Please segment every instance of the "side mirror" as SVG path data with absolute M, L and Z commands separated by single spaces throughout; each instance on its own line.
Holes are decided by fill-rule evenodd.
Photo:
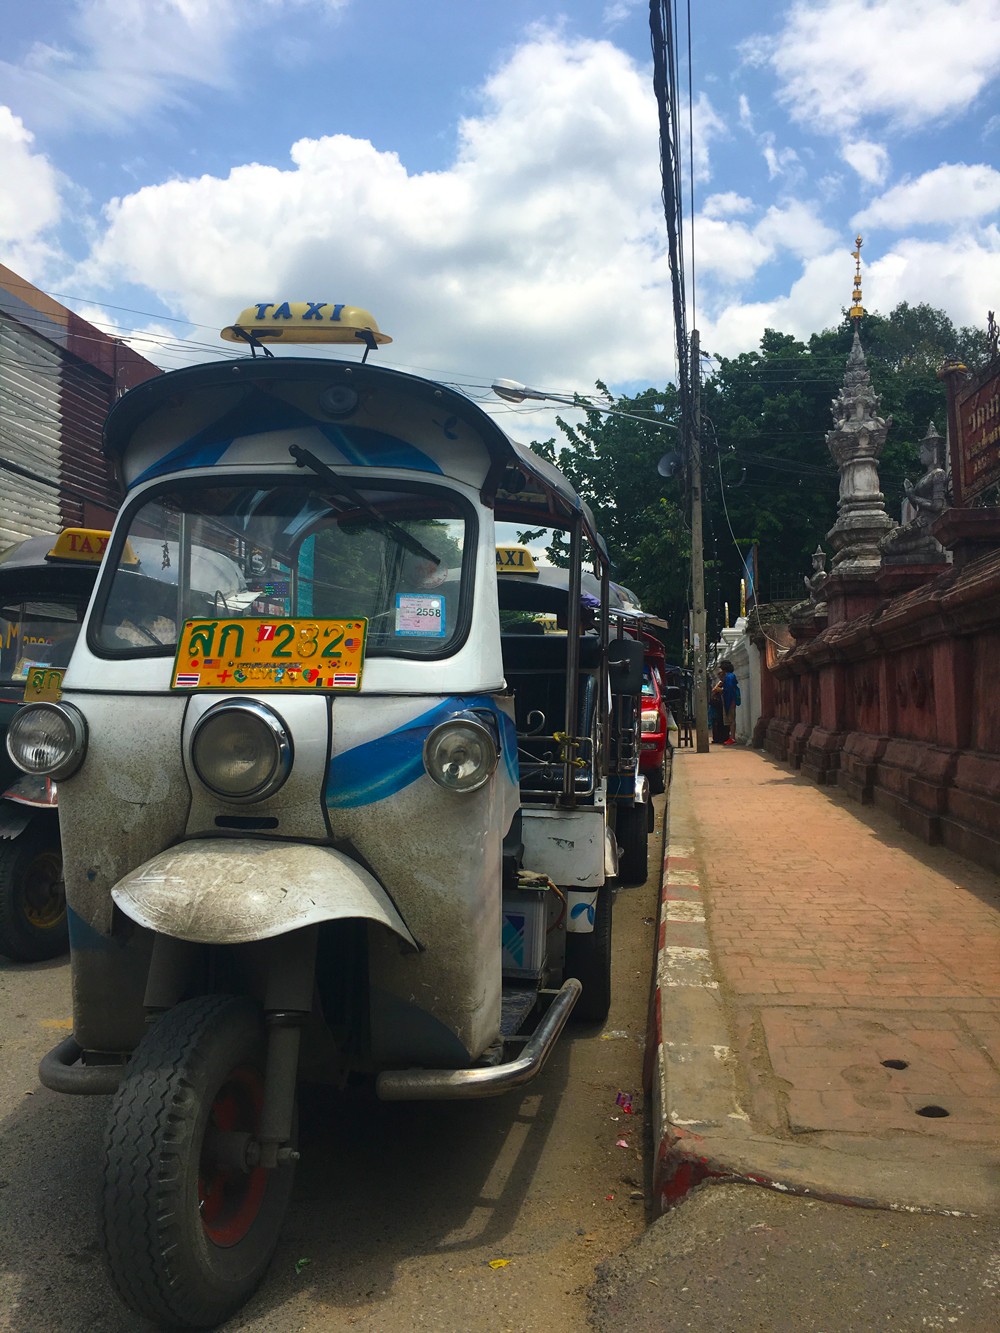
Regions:
M 612 640 L 608 647 L 609 679 L 612 693 L 638 695 L 642 688 L 644 657 L 643 645 L 636 640 L 624 638 Z

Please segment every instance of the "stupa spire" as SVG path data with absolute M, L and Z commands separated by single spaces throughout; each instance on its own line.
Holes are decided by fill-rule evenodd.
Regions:
M 855 268 L 854 285 L 852 296 L 852 305 L 849 312 L 849 316 L 855 323 L 855 331 L 858 327 L 857 323 L 865 313 L 862 301 L 862 285 L 860 252 L 863 244 L 862 236 L 858 234 L 855 241 L 856 249 L 851 252 L 856 264 Z
M 826 436 L 826 443 L 840 471 L 840 491 L 837 519 L 827 538 L 833 548 L 833 573 L 868 574 L 878 572 L 882 557 L 878 542 L 897 525 L 887 514 L 876 466 L 892 419 L 879 416 L 879 396 L 874 392 L 859 335 L 860 321 L 863 314 L 860 262 L 862 239 L 858 234 L 853 254 L 856 264 L 852 306 L 849 313 L 854 327 L 852 347 L 848 357 L 842 388 L 832 404 L 834 427 Z

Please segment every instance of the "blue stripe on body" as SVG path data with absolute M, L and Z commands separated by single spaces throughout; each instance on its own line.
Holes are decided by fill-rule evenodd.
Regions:
M 490 696 L 452 696 L 393 731 L 333 756 L 328 765 L 325 798 L 328 809 L 347 809 L 375 803 L 402 790 L 424 775 L 423 746 L 427 736 L 434 727 L 460 713 L 476 709 L 489 711 L 498 722 L 506 771 L 513 782 L 517 783 L 516 731 L 509 718 L 497 708 Z

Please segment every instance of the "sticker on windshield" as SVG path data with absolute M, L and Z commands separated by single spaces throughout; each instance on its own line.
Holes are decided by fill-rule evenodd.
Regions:
M 446 632 L 445 617 L 445 598 L 441 595 L 420 593 L 418 594 L 398 594 L 396 598 L 396 612 L 395 633 L 400 636 L 445 637 Z

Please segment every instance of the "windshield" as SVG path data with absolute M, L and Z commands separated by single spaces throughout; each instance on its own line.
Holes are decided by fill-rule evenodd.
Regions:
M 373 484 L 348 496 L 313 480 L 269 485 L 180 485 L 156 493 L 130 513 L 126 534 L 119 530 L 102 585 L 89 635 L 93 650 L 111 657 L 173 654 L 182 622 L 188 619 L 260 617 L 367 618 L 368 624 L 366 655 L 443 656 L 453 651 L 464 628 L 462 595 L 466 549 L 471 549 L 472 507 L 445 489 L 419 484 Z

